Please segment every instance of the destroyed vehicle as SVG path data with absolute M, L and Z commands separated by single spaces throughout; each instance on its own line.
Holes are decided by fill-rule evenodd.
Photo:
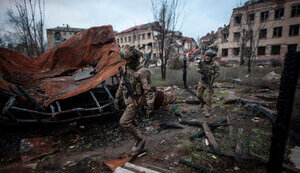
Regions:
M 114 95 L 118 86 L 118 79 L 114 76 L 119 73 L 118 68 L 125 65 L 125 61 L 119 56 L 119 49 L 114 36 L 113 30 L 111 26 L 102 26 L 100 27 L 94 27 L 76 34 L 68 40 L 52 48 L 40 56 L 35 58 L 8 49 L 0 48 L 0 120 L 6 122 L 30 122 L 51 123 L 72 121 L 78 119 L 96 117 L 116 113 L 113 106 Z

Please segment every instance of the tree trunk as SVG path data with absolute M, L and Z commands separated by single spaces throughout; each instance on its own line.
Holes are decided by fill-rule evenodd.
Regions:
M 241 49 L 240 62 L 240 66 L 243 66 L 244 64 L 244 39 L 242 42 Z
M 283 159 L 284 157 L 286 144 L 288 137 L 289 127 L 293 110 L 295 92 L 299 75 L 300 63 L 299 57 L 300 55 L 299 53 L 288 53 L 286 57 L 284 66 L 281 78 L 279 96 L 277 100 L 277 118 L 274 123 L 272 129 L 272 135 L 269 159 L 267 170 L 268 173 L 277 173 L 281 172 Z

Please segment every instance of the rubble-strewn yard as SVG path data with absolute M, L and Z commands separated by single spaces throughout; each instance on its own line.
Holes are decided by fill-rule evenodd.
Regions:
M 256 156 L 268 158 L 271 134 L 271 122 L 267 117 L 255 111 L 234 102 L 241 98 L 246 101 L 258 103 L 268 110 L 275 110 L 276 100 L 278 91 L 276 89 L 256 88 L 235 83 L 223 82 L 218 82 L 215 89 L 213 110 L 210 118 L 204 118 L 203 110 L 194 104 L 187 104 L 183 102 L 193 101 L 197 98 L 186 90 L 171 85 L 178 94 L 176 109 L 183 117 L 179 117 L 174 114 L 171 105 L 156 111 L 155 116 L 148 118 L 139 119 L 139 128 L 147 138 L 146 148 L 148 153 L 140 158 L 136 158 L 132 163 L 154 169 L 157 167 L 173 172 L 198 172 L 194 169 L 184 165 L 179 162 L 180 159 L 184 159 L 218 171 L 229 172 L 265 172 L 265 165 L 261 159 Z M 120 130 L 118 122 L 119 115 L 112 116 L 56 125 L 28 125 L 14 126 L 17 128 L 9 128 L 6 126 L 1 126 L 1 172 L 16 172 L 16 170 L 21 170 L 21 172 L 58 172 L 110 172 L 109 168 L 103 165 L 103 160 L 117 157 L 128 150 L 134 141 L 127 141 L 127 135 Z M 20 152 L 22 148 L 21 140 L 34 138 L 41 138 L 51 142 L 51 146 L 56 149 L 52 152 L 23 163 L 20 159 Z M 191 126 L 179 123 L 184 120 L 202 122 L 215 122 L 219 120 L 226 120 L 229 125 L 216 127 L 212 132 L 221 150 L 221 155 L 215 154 L 207 144 L 206 136 L 190 140 L 190 137 L 203 129 L 201 127 Z M 158 133 L 159 126 L 165 123 L 175 124 L 184 128 L 178 129 L 167 128 L 162 130 Z M 293 140 L 288 145 L 289 149 L 294 146 Z

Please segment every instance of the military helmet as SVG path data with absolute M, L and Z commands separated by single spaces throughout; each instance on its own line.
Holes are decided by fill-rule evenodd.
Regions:
M 207 56 L 211 57 L 215 57 L 216 56 L 216 52 L 210 49 L 206 51 L 205 54 Z
M 126 45 L 122 47 L 120 51 L 121 57 L 127 61 L 136 59 L 140 58 L 143 54 L 133 46 L 127 45 Z

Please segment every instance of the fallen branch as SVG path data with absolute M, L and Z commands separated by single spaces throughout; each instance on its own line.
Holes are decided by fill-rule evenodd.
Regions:
M 182 129 L 184 128 L 180 126 L 175 124 L 167 123 L 161 123 L 159 128 L 157 129 L 157 133 L 159 133 L 164 130 L 167 129 Z
M 228 124 L 227 125 L 227 121 L 226 119 L 222 119 L 220 120 L 215 122 L 209 123 L 207 123 L 210 128 L 222 126 L 227 126 Z M 190 125 L 193 126 L 202 127 L 203 122 L 197 121 L 190 121 L 186 120 L 182 120 L 181 119 L 180 124 L 186 125 Z
M 221 172 L 214 169 L 203 166 L 202 165 L 191 162 L 184 159 L 180 159 L 179 162 L 180 163 L 181 163 L 188 166 L 201 171 L 213 173 L 219 173 Z
M 208 139 L 211 147 L 215 152 L 216 154 L 221 155 L 221 150 L 217 142 L 216 141 L 216 140 L 209 127 L 208 126 L 208 125 L 205 121 L 202 125 L 206 136 Z
M 255 103 L 251 103 L 246 101 L 242 99 L 240 99 L 236 102 L 240 105 L 244 106 L 246 108 L 250 109 L 252 112 L 253 110 L 263 114 L 264 115 L 268 118 L 269 118 L 272 123 L 276 120 L 276 115 L 270 112 L 260 105 Z

